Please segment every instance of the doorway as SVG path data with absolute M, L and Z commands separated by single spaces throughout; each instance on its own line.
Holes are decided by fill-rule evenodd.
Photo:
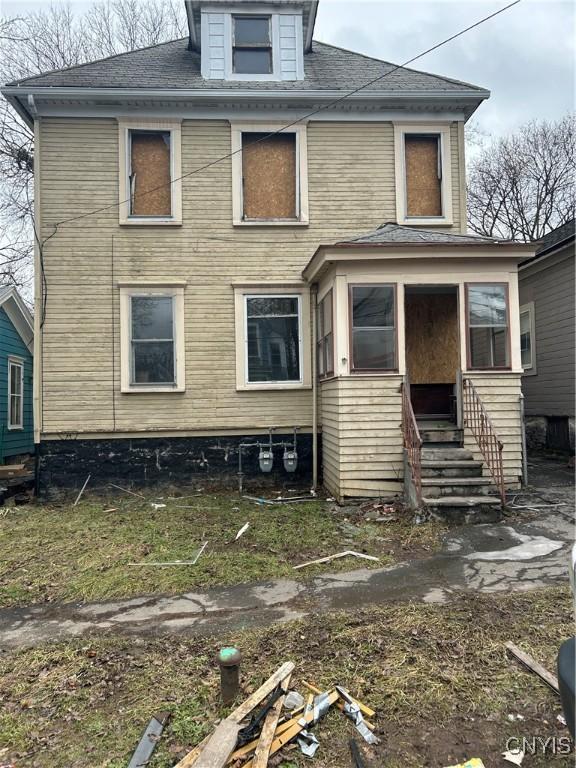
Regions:
M 407 373 L 410 382 L 412 405 L 416 416 L 424 418 L 454 419 L 456 409 L 455 388 L 457 371 L 460 366 L 460 348 L 458 318 L 458 286 L 424 285 L 422 286 L 405 286 L 405 336 Z

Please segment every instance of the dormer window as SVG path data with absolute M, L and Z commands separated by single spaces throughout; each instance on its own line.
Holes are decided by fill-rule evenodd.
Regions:
M 271 34 L 271 16 L 234 15 L 233 20 L 233 72 L 239 74 L 271 74 L 273 70 Z

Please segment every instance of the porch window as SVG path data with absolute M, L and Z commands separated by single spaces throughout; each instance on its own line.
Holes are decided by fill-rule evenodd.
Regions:
M 334 371 L 333 332 L 333 294 L 331 288 L 318 304 L 317 313 L 317 333 L 318 337 L 317 348 L 317 356 L 318 374 L 321 378 L 333 375 Z
M 241 74 L 271 74 L 272 68 L 271 16 L 263 16 L 243 15 L 233 17 L 233 72 Z
M 9 358 L 8 363 L 8 429 L 23 429 L 23 383 L 24 365 L 22 361 Z
M 510 365 L 510 358 L 508 296 L 507 284 L 467 284 L 468 345 L 468 364 L 471 369 L 507 369 Z
M 297 295 L 247 295 L 245 299 L 246 330 L 245 339 L 247 383 L 278 382 L 301 383 L 301 349 L 302 345 L 301 326 L 301 297 Z
M 520 307 L 520 337 L 521 363 L 525 372 L 535 372 L 535 339 L 534 316 L 534 302 L 527 304 Z
M 122 392 L 163 391 L 184 391 L 184 356 L 183 287 L 133 286 L 121 287 L 120 320 L 121 328 Z
M 350 289 L 352 371 L 358 372 L 381 371 L 396 371 L 396 293 L 394 285 L 352 285 Z

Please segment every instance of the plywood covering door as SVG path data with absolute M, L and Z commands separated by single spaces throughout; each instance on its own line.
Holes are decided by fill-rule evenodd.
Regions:
M 407 369 L 411 384 L 453 384 L 456 379 L 456 372 L 460 365 L 459 353 L 458 308 L 456 292 L 430 293 L 411 292 L 407 290 L 405 298 L 405 319 L 406 357 Z

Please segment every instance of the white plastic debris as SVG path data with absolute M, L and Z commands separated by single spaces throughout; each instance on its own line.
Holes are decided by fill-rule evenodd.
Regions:
M 557 720 L 561 725 L 566 726 L 567 724 L 566 718 L 562 715 L 557 715 Z
M 319 742 L 315 735 L 306 730 L 302 730 L 297 738 L 297 742 L 301 750 L 302 754 L 308 757 L 314 757 L 315 754 L 319 746 Z
M 293 710 L 304 706 L 304 698 L 301 694 L 293 690 L 289 691 L 284 701 L 284 707 L 289 710 Z
M 237 533 L 235 537 L 234 541 L 238 540 L 246 531 L 249 527 L 249 522 L 246 522 L 240 529 Z
M 502 753 L 503 759 L 508 762 L 517 766 L 521 766 L 525 754 L 523 750 L 519 749 L 508 751 Z
M 164 503 L 151 503 L 151 507 L 156 510 L 163 508 L 165 508 L 167 505 Z
M 514 714 L 510 713 L 509 715 L 508 713 L 508 720 L 512 722 L 517 721 L 522 721 L 525 719 L 523 715 L 519 714 Z

